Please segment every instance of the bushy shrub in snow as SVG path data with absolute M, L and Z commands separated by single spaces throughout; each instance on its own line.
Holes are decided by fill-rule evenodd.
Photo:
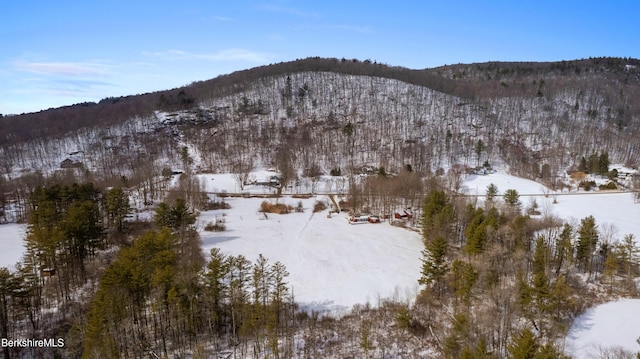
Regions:
M 314 204 L 313 210 L 313 214 L 314 213 L 320 212 L 326 209 L 327 207 L 325 203 L 320 201 L 316 201 Z
M 293 210 L 293 206 L 287 205 L 283 203 L 275 203 L 275 204 L 268 201 L 263 201 L 260 207 L 259 212 L 264 213 L 285 214 L 289 213 Z

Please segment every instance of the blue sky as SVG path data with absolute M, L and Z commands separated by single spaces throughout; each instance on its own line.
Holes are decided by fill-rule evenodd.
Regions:
M 297 1 L 275 0 L 253 1 L 224 1 L 220 0 L 182 1 L 110 0 L 74 1 L 27 0 L 3 2 L 0 6 L 0 114 L 11 114 L 35 111 L 113 96 L 122 96 L 172 88 L 247 68 L 312 56 L 368 59 L 391 65 L 419 69 L 449 64 L 494 61 L 555 61 L 604 56 L 640 58 L 640 1 L 481 1 L 459 0 L 435 1 Z

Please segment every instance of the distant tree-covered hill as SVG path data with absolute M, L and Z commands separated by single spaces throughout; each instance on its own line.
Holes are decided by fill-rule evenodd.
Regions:
M 487 162 L 505 162 L 513 172 L 533 178 L 542 177 L 542 166 L 547 165 L 552 174 L 572 166 L 593 153 L 607 153 L 612 161 L 635 165 L 639 154 L 640 108 L 640 61 L 635 59 L 603 58 L 547 63 L 515 63 L 497 62 L 447 66 L 431 69 L 417 70 L 352 59 L 307 58 L 244 70 L 175 89 L 140 95 L 104 99 L 97 103 L 85 103 L 0 119 L 0 133 L 3 168 L 8 172 L 21 168 L 41 169 L 56 168 L 68 152 L 83 151 L 86 164 L 102 178 L 132 176 L 149 157 L 163 163 L 181 163 L 179 148 L 188 144 L 198 151 L 198 163 L 202 170 L 231 170 L 241 158 L 251 158 L 252 163 L 276 164 L 276 148 L 285 149 L 293 154 L 288 156 L 300 169 L 318 166 L 327 173 L 332 169 L 373 165 L 395 170 L 410 165 L 423 174 L 458 164 L 473 166 Z

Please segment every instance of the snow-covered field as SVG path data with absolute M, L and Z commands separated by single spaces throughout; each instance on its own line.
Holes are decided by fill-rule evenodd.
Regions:
M 261 254 L 272 262 L 279 261 L 285 265 L 290 274 L 288 281 L 293 290 L 296 301 L 308 310 L 342 312 L 357 304 L 376 304 L 379 298 L 398 296 L 401 300 L 415 297 L 420 270 L 421 251 L 423 247 L 420 233 L 392 226 L 388 223 L 350 225 L 343 215 L 334 214 L 331 218 L 327 218 L 327 210 L 312 214 L 313 205 L 316 200 L 328 200 L 325 195 L 304 200 L 285 198 L 279 201 L 295 207 L 301 200 L 303 204 L 304 213 L 270 214 L 266 216 L 258 211 L 263 198 L 227 198 L 232 209 L 203 212 L 199 220 L 201 224 L 221 218 L 225 220 L 226 232 L 201 232 L 204 250 L 208 252 L 210 248 L 217 247 L 227 254 L 242 255 L 253 261 Z
M 493 174 L 485 175 L 470 175 L 464 180 L 463 185 L 466 193 L 474 195 L 484 195 L 489 184 L 494 183 L 498 188 L 500 195 L 509 189 L 516 189 L 521 196 L 520 200 L 523 208 L 529 206 L 531 201 L 534 197 L 542 214 L 552 214 L 575 225 L 579 225 L 579 221 L 587 216 L 592 215 L 601 229 L 605 226 L 615 225 L 617 231 L 613 239 L 622 240 L 625 234 L 634 234 L 636 238 L 640 240 L 640 204 L 634 203 L 634 194 L 614 191 L 608 192 L 602 192 L 594 191 L 590 192 L 578 191 L 555 193 L 548 190 L 540 183 L 498 172 Z M 554 198 L 557 203 L 553 204 Z
M 233 174 L 198 174 L 200 182 L 204 185 L 204 190 L 210 192 L 244 193 L 251 194 L 275 194 L 277 190 L 275 187 L 249 184 L 241 188 L 238 181 Z M 307 179 L 302 179 L 295 184 L 291 184 L 283 193 L 293 194 L 324 193 L 346 193 L 348 186 L 348 180 L 346 176 L 337 177 L 326 175 L 320 177 L 315 184 Z M 268 169 L 251 172 L 247 181 L 252 182 L 269 182 L 271 177 L 278 174 L 274 170 Z
M 603 304 L 590 309 L 576 319 L 568 335 L 566 350 L 574 359 L 605 358 L 597 355 L 604 349 L 618 347 L 634 353 L 640 352 L 640 346 L 636 341 L 640 335 L 640 299 L 622 299 Z M 611 358 L 615 356 L 606 356 Z

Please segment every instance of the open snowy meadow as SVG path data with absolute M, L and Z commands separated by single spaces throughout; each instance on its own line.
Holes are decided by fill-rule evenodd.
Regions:
M 640 235 L 640 203 L 635 203 L 633 194 L 617 191 L 598 191 L 586 192 L 582 190 L 578 191 L 574 189 L 570 192 L 566 191 L 557 193 L 547 189 L 540 183 L 498 172 L 493 174 L 485 175 L 469 175 L 463 183 L 463 191 L 470 195 L 484 196 L 488 185 L 492 183 L 496 185 L 501 196 L 507 189 L 516 189 L 521 196 L 520 201 L 523 208 L 529 207 L 534 198 L 537 203 L 539 211 L 545 214 L 553 215 L 565 221 L 569 221 L 573 225 L 579 225 L 579 221 L 587 216 L 592 215 L 601 229 L 606 226 L 614 229 L 613 237 L 614 241 L 623 239 L 624 235 L 632 233 L 639 239 Z
M 314 201 L 328 199 L 325 195 L 306 199 L 283 198 L 278 201 L 294 207 L 301 201 L 304 212 L 284 214 L 265 214 L 258 212 L 261 202 L 265 200 L 275 203 L 275 199 L 247 198 L 227 198 L 232 209 L 209 211 L 201 214 L 200 220 L 203 224 L 212 221 L 223 220 L 226 227 L 224 232 L 201 232 L 204 250 L 208 252 L 213 247 L 218 247 L 226 254 L 243 255 L 253 261 L 261 254 L 272 262 L 278 261 L 284 264 L 290 274 L 288 280 L 296 300 L 307 310 L 338 312 L 346 311 L 356 304 L 376 304 L 379 298 L 398 296 L 403 300 L 415 297 L 420 273 L 422 242 L 420 233 L 392 226 L 386 222 L 378 224 L 349 224 L 344 214 L 332 214 L 331 219 L 327 217 L 328 210 L 316 213 L 312 212 Z

